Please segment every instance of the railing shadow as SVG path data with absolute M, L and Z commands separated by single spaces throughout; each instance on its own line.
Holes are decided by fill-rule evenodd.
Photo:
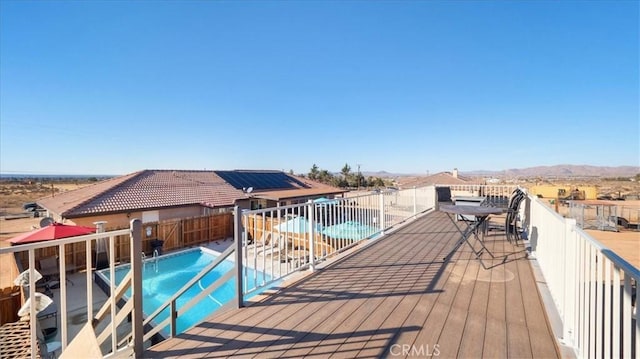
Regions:
M 199 355 L 209 357 L 227 357 L 235 355 L 249 356 L 259 354 L 269 356 L 269 352 L 275 357 L 282 357 L 282 347 L 295 345 L 296 352 L 300 353 L 305 351 L 320 350 L 318 355 L 347 354 L 343 352 L 334 352 L 336 341 L 349 341 L 349 344 L 356 344 L 360 342 L 364 348 L 365 344 L 371 343 L 368 339 L 373 336 L 382 337 L 384 342 L 378 346 L 380 354 L 384 355 L 385 348 L 390 347 L 394 339 L 403 333 L 416 332 L 423 328 L 416 326 L 411 326 L 351 331 L 328 333 L 317 331 L 292 330 L 258 326 L 234 325 L 219 323 L 204 323 L 196 328 L 211 330 L 224 331 L 224 337 L 220 337 L 197 334 L 188 335 L 189 340 L 205 344 L 194 348 L 170 349 L 161 351 L 162 356 L 177 356 L 186 355 L 195 356 Z M 248 333 L 258 336 L 257 340 L 246 340 L 239 337 Z M 367 344 L 366 350 L 376 349 Z M 277 343 L 279 349 L 273 349 L 272 346 Z M 322 344 L 322 342 L 331 342 L 331 344 Z M 146 353 L 153 355 L 153 351 Z
M 399 231 L 379 240 L 374 244 L 345 257 L 340 260 L 278 292 L 277 296 L 270 297 L 253 305 L 261 306 L 284 305 L 295 303 L 305 303 L 322 301 L 347 300 L 373 298 L 386 298 L 396 296 L 418 295 L 432 293 L 440 293 L 435 288 L 441 277 L 448 262 L 443 260 L 441 252 L 446 250 L 448 243 L 444 241 L 436 241 L 443 235 L 450 235 L 455 232 L 449 230 L 437 231 L 416 230 L 416 226 L 424 226 L 419 223 L 410 225 L 407 231 Z M 409 260 L 385 259 L 374 262 L 360 259 L 374 254 L 379 250 L 376 246 L 393 246 L 399 237 L 409 234 L 416 237 L 426 236 L 431 237 L 431 241 L 436 243 L 423 243 L 419 240 L 414 239 L 413 245 L 431 245 L 427 257 L 422 257 L 413 253 L 407 255 L 413 257 Z

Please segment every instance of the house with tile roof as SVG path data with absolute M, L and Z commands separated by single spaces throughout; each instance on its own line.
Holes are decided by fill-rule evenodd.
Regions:
M 39 199 L 37 203 L 48 211 L 48 215 L 57 221 L 90 226 L 97 221 L 107 221 L 110 227 L 126 226 L 132 218 L 140 218 L 143 223 L 163 220 L 193 217 L 231 211 L 236 204 L 245 209 L 257 209 L 298 203 L 321 197 L 332 198 L 343 195 L 344 190 L 279 171 L 259 171 L 243 170 L 221 171 L 157 170 L 145 170 L 109 179 L 75 190 Z
M 479 181 L 459 174 L 456 167 L 452 172 L 440 172 L 429 176 L 409 177 L 399 181 L 399 187 L 404 188 L 421 187 L 431 185 L 459 185 L 480 184 L 484 184 L 484 181 Z

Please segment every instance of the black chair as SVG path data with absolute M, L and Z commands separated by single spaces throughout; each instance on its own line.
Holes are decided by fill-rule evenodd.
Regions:
M 505 225 L 505 229 L 507 241 L 511 243 L 516 244 L 519 239 L 521 239 L 520 232 L 521 234 L 521 228 L 519 228 L 519 222 L 520 218 L 519 213 L 521 204 L 523 203 L 526 198 L 526 193 L 518 188 L 512 194 L 509 200 L 508 207 L 506 213 Z
M 526 197 L 526 193 L 518 188 L 513 191 L 507 203 L 507 206 L 505 210 L 505 224 L 487 223 L 487 227 L 483 228 L 485 236 L 488 231 L 504 231 L 507 239 L 510 243 L 517 242 L 520 236 L 521 228 L 518 228 L 519 220 L 519 212 L 521 204 Z M 483 206 L 492 207 L 497 207 L 497 205 L 491 201 L 487 201 L 482 203 Z
M 451 190 L 450 187 L 436 187 L 437 202 L 453 203 L 452 202 Z

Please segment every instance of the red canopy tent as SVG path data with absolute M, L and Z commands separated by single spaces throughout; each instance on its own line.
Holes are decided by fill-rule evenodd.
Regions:
M 45 241 L 77 236 L 95 233 L 96 228 L 92 227 L 77 226 L 58 223 L 54 223 L 49 225 L 27 233 L 25 233 L 10 239 L 8 241 L 14 245 Z

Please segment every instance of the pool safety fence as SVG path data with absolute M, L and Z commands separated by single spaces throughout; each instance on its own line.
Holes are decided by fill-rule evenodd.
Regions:
M 239 260 L 241 264 L 242 294 L 246 295 L 298 271 L 308 269 L 314 270 L 317 264 L 341 253 L 367 240 L 374 240 L 384 235 L 385 231 L 435 208 L 435 191 L 432 187 L 383 191 L 318 201 L 311 200 L 306 203 L 243 212 L 236 220 L 240 235 L 241 253 Z

